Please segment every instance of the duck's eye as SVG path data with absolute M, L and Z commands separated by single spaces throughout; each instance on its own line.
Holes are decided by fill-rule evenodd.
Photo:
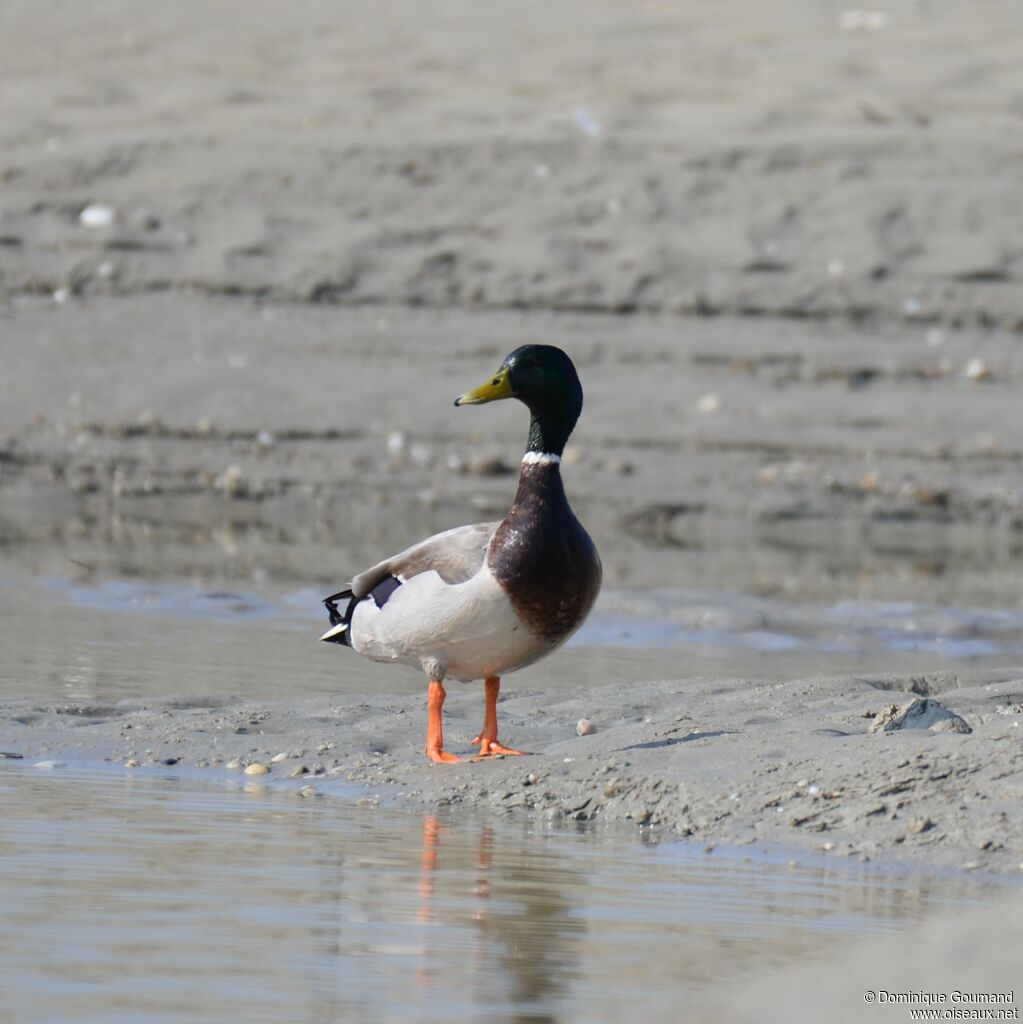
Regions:
M 491 381 L 491 386 L 498 386 L 500 382 L 500 378 L 496 378 Z

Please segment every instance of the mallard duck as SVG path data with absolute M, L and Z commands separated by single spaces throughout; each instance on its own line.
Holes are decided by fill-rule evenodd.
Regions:
M 418 665 L 428 678 L 428 725 L 425 752 L 432 762 L 451 763 L 463 760 L 444 750 L 441 722 L 447 676 L 465 682 L 484 679 L 486 703 L 483 727 L 472 743 L 480 747 L 477 757 L 523 753 L 498 742 L 497 704 L 501 676 L 535 662 L 563 644 L 586 619 L 599 590 L 603 570 L 594 544 L 573 513 L 566 498 L 560 471 L 561 454 L 582 410 L 583 392 L 572 360 L 557 347 L 531 344 L 516 348 L 487 382 L 455 400 L 455 406 L 476 405 L 514 397 L 525 403 L 531 414 L 527 446 L 522 460 L 516 497 L 502 521 L 463 526 L 439 533 L 359 573 L 345 589 L 324 599 L 332 627 L 320 639 L 344 645 L 373 660 Z

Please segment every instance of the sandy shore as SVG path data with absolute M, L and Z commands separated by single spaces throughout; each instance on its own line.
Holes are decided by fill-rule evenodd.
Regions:
M 644 828 L 652 838 L 682 837 L 699 843 L 788 847 L 843 857 L 903 859 L 948 867 L 999 872 L 1019 871 L 1023 828 L 1016 810 L 1023 792 L 1020 690 L 1023 670 L 975 676 L 851 677 L 761 683 L 751 680 L 695 679 L 556 691 L 508 688 L 501 706 L 502 735 L 531 755 L 448 767 L 429 766 L 421 754 L 424 718 L 422 697 L 276 701 L 201 699 L 123 701 L 110 708 L 71 703 L 7 702 L 0 717 L 0 748 L 27 756 L 29 763 L 115 761 L 134 772 L 163 771 L 176 765 L 221 777 L 261 764 L 270 771 L 252 779 L 330 794 L 342 782 L 356 783 L 367 796 L 420 808 L 484 808 L 495 814 L 527 814 Z M 903 705 L 917 694 L 936 699 L 965 722 L 966 733 L 919 728 L 870 733 L 869 724 L 891 704 Z M 479 687 L 451 686 L 447 709 L 447 749 L 468 755 L 482 709 Z M 579 737 L 575 725 L 585 717 L 596 732 Z
M 850 599 L 1018 609 L 1023 530 L 1019 172 L 1021 8 L 994 0 L 962 7 L 892 3 L 879 24 L 855 24 L 831 3 L 556 4 L 501 24 L 486 4 L 394 5 L 382 12 L 355 3 L 225 4 L 199 9 L 108 0 L 81 8 L 16 1 L 5 24 L 0 160 L 0 536 L 5 577 L 156 578 L 326 588 L 425 533 L 498 513 L 508 504 L 524 428 L 520 409 L 452 410 L 450 402 L 525 338 L 563 344 L 580 364 L 588 405 L 565 462 L 571 499 L 603 551 L 608 587 L 619 595 L 683 586 L 823 604 Z M 266 659 L 271 644 L 233 649 L 199 686 L 186 643 L 174 644 L 175 689 L 123 698 L 52 697 L 73 670 L 35 671 L 31 644 L 50 645 L 54 628 L 7 588 L 0 596 L 7 613 L 0 747 L 36 760 L 111 760 L 154 772 L 167 757 L 211 773 L 284 754 L 269 779 L 303 766 L 319 792 L 344 779 L 402 802 L 601 821 L 706 843 L 762 844 L 999 872 L 1020 870 L 1023 669 L 961 671 L 930 655 L 900 659 L 896 674 L 852 673 L 823 656 L 809 679 L 774 669 L 736 679 L 658 662 L 592 687 L 577 668 L 508 682 L 502 711 L 507 737 L 535 756 L 437 771 L 421 761 L 422 698 L 411 678 L 324 697 L 325 655 L 311 639 Z M 916 695 L 934 697 L 972 726 L 972 733 L 868 734 L 869 716 Z M 464 751 L 479 722 L 480 692 L 451 687 L 450 746 Z M 596 723 L 594 736 L 574 735 L 580 717 Z

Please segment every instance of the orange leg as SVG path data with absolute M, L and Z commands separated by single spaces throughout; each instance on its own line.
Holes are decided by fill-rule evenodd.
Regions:
M 430 760 L 437 763 L 460 763 L 463 759 L 443 751 L 442 710 L 446 693 L 441 681 L 430 679 L 428 691 L 428 727 L 425 751 Z
M 498 677 L 487 677 L 485 681 L 486 697 L 486 706 L 484 724 L 479 734 L 471 743 L 480 745 L 479 757 L 483 757 L 498 754 L 522 756 L 524 752 L 503 746 L 497 740 L 498 735 L 497 712 L 497 702 L 500 689 L 500 681 Z

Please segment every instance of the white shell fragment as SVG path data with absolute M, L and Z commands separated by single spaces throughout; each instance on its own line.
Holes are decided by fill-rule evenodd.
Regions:
M 110 206 L 103 204 L 89 204 L 79 213 L 79 223 L 86 228 L 99 229 L 110 227 L 115 221 L 116 217 L 115 210 Z
M 972 358 L 966 365 L 964 369 L 964 375 L 968 380 L 979 381 L 988 379 L 991 375 L 990 367 L 980 358 Z
M 577 107 L 573 112 L 573 119 L 576 126 L 583 134 L 593 138 L 600 137 L 603 133 L 603 126 L 598 119 L 594 117 L 590 111 L 583 107 Z
M 841 13 L 838 20 L 838 27 L 840 31 L 871 31 L 876 32 L 881 31 L 887 27 L 889 19 L 887 12 L 859 9 L 850 9 Z

